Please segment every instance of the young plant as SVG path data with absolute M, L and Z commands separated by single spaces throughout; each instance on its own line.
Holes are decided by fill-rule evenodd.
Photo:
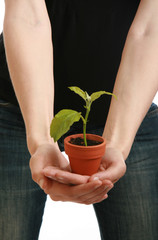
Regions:
M 74 110 L 68 109 L 64 109 L 58 112 L 55 116 L 51 123 L 50 132 L 51 137 L 53 137 L 54 141 L 54 142 L 58 141 L 60 137 L 66 133 L 70 128 L 73 123 L 79 121 L 81 118 L 83 122 L 83 130 L 84 142 L 85 146 L 87 146 L 86 131 L 87 124 L 88 118 L 91 108 L 92 103 L 102 95 L 105 94 L 111 95 L 115 97 L 116 99 L 116 96 L 112 93 L 104 91 L 101 91 L 95 92 L 90 95 L 85 91 L 82 90 L 78 87 L 73 86 L 68 88 L 73 91 L 85 100 L 86 105 L 84 106 L 86 110 L 86 113 L 84 118 L 81 113 Z

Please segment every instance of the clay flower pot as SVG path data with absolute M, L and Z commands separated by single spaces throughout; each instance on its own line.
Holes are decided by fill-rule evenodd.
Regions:
M 105 150 L 105 146 L 106 144 L 105 139 L 100 136 L 91 134 L 86 134 L 87 139 L 90 139 L 94 140 L 102 142 L 100 143 L 102 144 L 91 146 L 82 146 L 76 145 L 69 143 L 69 142 L 71 138 L 82 137 L 83 139 L 83 134 L 74 134 L 76 135 L 71 135 L 65 138 L 64 142 L 65 148 L 65 153 L 68 155 L 70 163 L 71 168 L 73 173 L 75 173 L 83 175 L 89 175 L 89 176 L 97 172 L 99 168 L 101 161 L 103 154 L 104 156 Z

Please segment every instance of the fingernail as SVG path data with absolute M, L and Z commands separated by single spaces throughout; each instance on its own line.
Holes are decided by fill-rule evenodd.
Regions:
M 96 189 L 100 187 L 102 185 L 96 185 L 94 188 Z
M 62 181 L 64 181 L 64 178 L 62 177 L 57 177 L 57 180 Z
M 53 179 L 52 176 L 47 176 L 48 178 Z
M 104 197 L 104 199 L 107 199 L 108 198 L 108 194 L 107 193 Z
M 41 179 L 38 184 L 39 184 L 39 186 L 43 189 L 44 180 L 42 179 Z
M 94 179 L 94 181 L 99 180 L 99 177 L 94 177 L 93 181 Z

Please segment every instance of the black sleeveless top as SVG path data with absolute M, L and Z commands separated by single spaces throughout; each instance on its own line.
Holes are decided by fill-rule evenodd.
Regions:
M 45 0 L 52 28 L 52 37 L 54 52 L 54 69 L 55 91 L 55 112 L 56 112 L 64 108 L 69 108 L 83 112 L 84 116 L 84 103 L 82 99 L 67 88 L 69 86 L 78 86 L 90 94 L 95 91 L 103 90 L 112 92 L 116 75 L 119 65 L 123 48 L 127 34 L 136 12 L 139 4 L 139 0 L 55 0 Z M 7 66 L 3 40 L 3 34 L 1 34 L 0 39 L 0 98 L 10 102 L 16 105 L 18 105 L 12 86 Z M 90 120 L 91 124 L 102 125 L 105 123 L 110 103 L 110 96 L 103 96 L 93 103 L 89 121 Z

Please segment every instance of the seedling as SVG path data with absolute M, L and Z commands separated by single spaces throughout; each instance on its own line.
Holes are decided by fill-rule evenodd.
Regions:
M 83 130 L 84 142 L 85 146 L 87 146 L 86 131 L 87 124 L 88 120 L 88 118 L 91 108 L 92 103 L 97 99 L 104 94 L 111 95 L 115 97 L 116 99 L 116 96 L 112 93 L 104 91 L 101 91 L 95 92 L 90 95 L 85 91 L 82 90 L 78 87 L 73 86 L 68 88 L 73 91 L 85 100 L 86 105 L 84 106 L 86 110 L 86 113 L 84 118 L 81 113 L 74 110 L 68 109 L 64 109 L 58 112 L 53 119 L 51 123 L 50 132 L 51 137 L 54 139 L 54 142 L 58 141 L 60 137 L 66 133 L 69 130 L 73 123 L 78 122 L 81 118 L 83 122 Z

